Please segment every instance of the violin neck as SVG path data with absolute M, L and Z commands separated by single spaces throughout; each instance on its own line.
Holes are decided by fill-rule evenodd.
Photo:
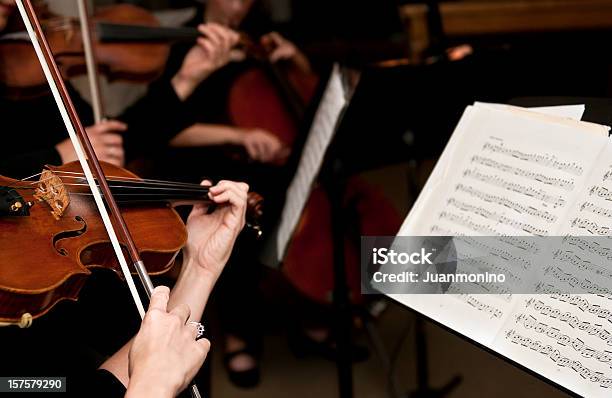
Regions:
M 116 202 L 122 205 L 135 205 L 168 203 L 172 204 L 181 203 L 190 204 L 210 201 L 208 194 L 208 187 L 204 187 L 196 184 L 181 184 L 161 181 L 157 182 L 123 181 L 121 180 L 108 180 L 111 190 Z
M 109 23 L 101 22 L 96 24 L 97 36 L 101 42 L 169 42 L 186 41 L 194 41 L 201 35 L 196 28 L 186 27 L 156 27 L 137 25 L 133 25 Z

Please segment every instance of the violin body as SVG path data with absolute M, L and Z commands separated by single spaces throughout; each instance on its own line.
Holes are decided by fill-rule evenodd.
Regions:
M 127 4 L 99 8 L 91 19 L 94 51 L 100 72 L 110 80 L 120 80 L 136 82 L 150 82 L 161 74 L 166 64 L 170 49 L 168 43 L 142 42 L 104 43 L 96 40 L 96 23 L 101 22 L 155 27 L 159 25 L 157 19 L 149 12 L 141 8 Z M 36 97 L 48 93 L 48 85 L 31 43 L 25 40 L 1 40 L 0 45 L 0 58 L 3 62 L 0 66 L 0 85 L 4 96 L 15 99 Z M 42 22 L 46 36 L 57 63 L 65 80 L 87 73 L 80 26 L 73 19 L 62 17 L 51 17 Z
M 51 179 L 38 183 L 31 181 L 19 181 L 0 176 L 0 186 L 13 187 L 25 203 L 29 202 L 33 204 L 28 210 L 29 215 L 0 216 L 0 250 L 3 254 L 0 276 L 0 322 L 17 322 L 25 312 L 36 318 L 46 313 L 61 299 L 76 300 L 92 268 L 106 268 L 122 275 L 107 234 L 87 184 L 58 184 L 57 180 Z M 154 275 L 163 273 L 171 267 L 177 254 L 186 242 L 187 235 L 185 227 L 179 216 L 168 204 L 161 203 L 144 206 L 122 206 L 122 213 L 150 274 Z M 64 181 L 63 173 L 82 173 L 80 166 L 77 162 L 58 167 L 48 167 L 49 174 L 43 173 L 46 179 L 53 175 Z M 106 175 L 116 177 L 138 178 L 130 172 L 108 164 L 102 164 Z M 58 216 L 57 207 L 65 207 L 62 213 Z M 67 196 L 69 201 L 65 206 Z

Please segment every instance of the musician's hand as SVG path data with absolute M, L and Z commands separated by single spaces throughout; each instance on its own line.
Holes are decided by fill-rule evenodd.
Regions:
M 186 99 L 195 89 L 200 83 L 216 70 L 224 66 L 238 55 L 233 50 L 240 38 L 238 34 L 230 29 L 216 23 L 200 24 L 198 29 L 203 36 L 197 39 L 197 43 L 186 55 L 181 68 L 175 77 L 173 78 L 172 83 L 178 96 L 182 99 Z
M 243 183 L 228 181 L 221 181 L 216 185 L 210 187 L 209 196 L 218 207 L 211 214 L 207 214 L 208 206 L 204 204 L 195 205 L 187 221 L 188 240 L 184 250 L 184 261 L 197 263 L 200 268 L 209 272 L 214 279 L 218 278 L 229 258 L 237 237 L 244 226 L 249 186 Z M 204 181 L 201 185 L 210 186 L 210 182 Z
M 267 163 L 286 159 L 288 152 L 288 148 L 281 142 L 277 136 L 265 130 L 255 129 L 255 130 L 243 132 L 241 135 L 241 142 L 252 159 L 260 162 Z
M 270 49 L 269 58 L 270 62 L 275 63 L 282 60 L 286 60 L 294 62 L 304 72 L 311 72 L 310 63 L 304 54 L 290 41 L 286 39 L 277 32 L 271 32 L 261 37 L 261 42 L 263 46 Z
M 150 302 L 149 308 L 144 318 L 139 331 L 134 339 L 129 352 L 129 371 L 130 377 L 126 397 L 174 397 L 188 385 L 202 365 L 210 349 L 210 342 L 204 338 L 196 341 L 197 329 L 194 325 L 185 324 L 191 312 L 186 304 L 176 306 L 172 311 L 168 312 L 167 308 L 170 290 L 166 287 L 161 286 L 154 289 Z
M 104 161 L 119 166 L 123 166 L 125 161 L 123 145 L 123 139 L 120 133 L 127 130 L 127 125 L 121 122 L 113 120 L 107 120 L 86 128 L 87 134 L 99 160 Z M 69 163 L 78 159 L 71 141 L 67 139 L 56 145 L 56 149 L 59 153 L 63 164 Z

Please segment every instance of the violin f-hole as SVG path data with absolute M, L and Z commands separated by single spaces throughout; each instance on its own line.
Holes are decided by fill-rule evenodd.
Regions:
M 53 240 L 53 246 L 58 253 L 63 256 L 67 256 L 68 254 L 67 249 L 58 247 L 62 240 L 74 238 L 83 235 L 87 230 L 87 225 L 84 219 L 80 216 L 75 216 L 74 220 L 81 223 L 82 227 L 78 230 L 64 231 L 54 235 Z

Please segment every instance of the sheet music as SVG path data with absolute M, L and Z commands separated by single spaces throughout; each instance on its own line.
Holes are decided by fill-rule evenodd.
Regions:
M 478 106 L 467 109 L 430 179 L 398 235 L 492 235 L 507 234 L 513 236 L 600 235 L 612 227 L 612 150 L 604 127 L 596 128 L 579 123 L 530 116 L 524 111 L 515 112 L 497 107 Z M 612 309 L 610 298 L 593 295 L 480 295 L 459 294 L 455 295 L 393 295 L 394 299 L 504 355 L 581 395 L 592 397 L 609 396 L 612 389 Z M 580 274 L 597 273 L 601 278 L 602 268 L 590 266 L 580 266 Z M 576 262 L 566 264 L 575 271 Z
M 548 294 L 521 297 L 517 307 L 493 344 L 503 354 L 519 362 L 528 362 L 533 370 L 584 396 L 595 397 L 608 397 L 612 392 L 612 297 L 593 294 L 573 295 Z M 607 145 L 599 158 L 579 200 L 568 213 L 561 228 L 562 235 L 568 235 L 568 244 L 559 250 L 569 254 L 560 257 L 554 266 L 574 276 L 580 280 L 599 281 L 603 278 L 612 279 L 612 268 L 606 266 L 609 262 L 608 254 L 612 249 L 612 242 L 607 231 L 612 225 L 612 194 L 612 145 Z M 585 236 L 604 236 L 595 241 L 585 240 Z
M 577 121 L 581 120 L 586 109 L 585 104 L 539 107 L 526 108 L 502 104 L 492 103 L 476 102 L 474 106 L 487 106 L 503 110 L 516 110 L 522 112 L 526 111 L 527 108 L 529 112 L 535 112 L 544 115 L 566 118 Z
M 276 240 L 276 254 L 278 261 L 282 260 L 288 244 L 300 218 L 314 182 L 322 165 L 326 151 L 332 139 L 339 117 L 347 102 L 339 66 L 335 64 L 307 138 L 296 174 L 288 189 L 285 206 L 283 210 Z

